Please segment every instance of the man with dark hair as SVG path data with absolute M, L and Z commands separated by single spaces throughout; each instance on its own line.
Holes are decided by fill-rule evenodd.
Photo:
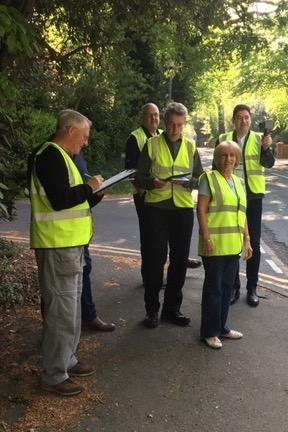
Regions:
M 167 259 L 168 245 L 170 260 L 167 273 L 167 283 L 164 295 L 164 301 L 161 318 L 180 326 L 187 326 L 191 320 L 180 312 L 182 301 L 182 289 L 185 279 L 193 225 L 193 204 L 192 190 L 197 184 L 199 176 L 203 171 L 199 156 L 195 144 L 182 136 L 183 129 L 186 121 L 187 110 L 184 105 L 175 102 L 168 105 L 165 114 L 165 131 L 147 141 L 139 158 L 138 170 L 135 180 L 136 186 L 146 190 L 145 199 L 146 234 L 147 238 L 145 246 L 145 292 L 144 296 L 146 312 L 146 316 L 143 323 L 145 327 L 154 328 L 158 326 L 159 292 L 162 286 L 164 265 Z M 192 176 L 188 182 L 178 177 L 188 173 Z
M 247 303 L 251 306 L 258 306 L 259 302 L 259 298 L 256 292 L 261 255 L 260 248 L 262 208 L 262 203 L 265 192 L 265 168 L 269 168 L 273 167 L 275 160 L 271 149 L 272 141 L 270 134 L 264 134 L 262 135 L 251 130 L 251 112 L 249 107 L 243 103 L 235 106 L 232 119 L 234 127 L 233 131 L 220 135 L 217 143 L 228 140 L 232 140 L 238 143 L 242 150 L 242 162 L 236 170 L 235 174 L 243 178 L 245 183 L 247 198 L 247 217 L 248 229 L 250 234 L 253 253 L 252 258 L 248 260 L 246 264 L 247 290 Z M 233 304 L 239 299 L 240 293 L 240 279 L 238 270 L 231 302 Z

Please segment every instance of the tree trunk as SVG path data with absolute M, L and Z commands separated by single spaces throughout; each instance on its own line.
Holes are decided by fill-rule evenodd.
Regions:
M 219 135 L 223 133 L 225 133 L 225 120 L 224 107 L 221 101 L 217 101 L 216 106 L 217 104 L 218 118 L 218 131 Z

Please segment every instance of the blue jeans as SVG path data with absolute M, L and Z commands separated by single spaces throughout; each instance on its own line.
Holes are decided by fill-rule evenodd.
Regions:
M 84 255 L 85 265 L 83 268 L 83 285 L 81 299 L 81 312 L 82 320 L 89 321 L 94 320 L 97 316 L 95 304 L 92 297 L 91 286 L 90 274 L 92 269 L 91 258 L 89 252 L 89 247 L 85 245 L 84 250 Z
M 202 257 L 205 274 L 202 296 L 202 310 L 200 334 L 202 338 L 207 338 L 216 336 L 218 337 L 229 332 L 230 330 L 226 323 L 229 310 L 231 295 L 236 275 L 239 259 L 239 255 L 230 255 L 228 256 L 220 256 Z

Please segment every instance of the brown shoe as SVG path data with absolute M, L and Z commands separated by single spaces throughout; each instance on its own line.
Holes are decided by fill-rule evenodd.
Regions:
M 84 329 L 88 329 L 94 331 L 101 331 L 105 332 L 114 331 L 116 326 L 115 325 L 114 323 L 107 323 L 103 321 L 98 317 L 94 318 L 96 319 L 90 321 L 86 321 L 82 320 L 82 325 Z
M 96 371 L 96 369 L 88 365 L 86 365 L 80 362 L 79 361 L 76 365 L 68 370 L 68 374 L 72 376 L 81 377 L 89 376 L 95 373 Z
M 54 385 L 50 385 L 43 383 L 42 382 L 41 388 L 46 391 L 58 394 L 62 396 L 72 396 L 77 395 L 83 391 L 83 387 L 75 383 L 69 378 L 64 381 L 58 384 Z

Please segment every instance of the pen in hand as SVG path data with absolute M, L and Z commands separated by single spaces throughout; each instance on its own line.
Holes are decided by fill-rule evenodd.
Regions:
M 87 173 L 84 173 L 82 174 L 87 181 L 89 179 L 93 177 L 91 175 Z

